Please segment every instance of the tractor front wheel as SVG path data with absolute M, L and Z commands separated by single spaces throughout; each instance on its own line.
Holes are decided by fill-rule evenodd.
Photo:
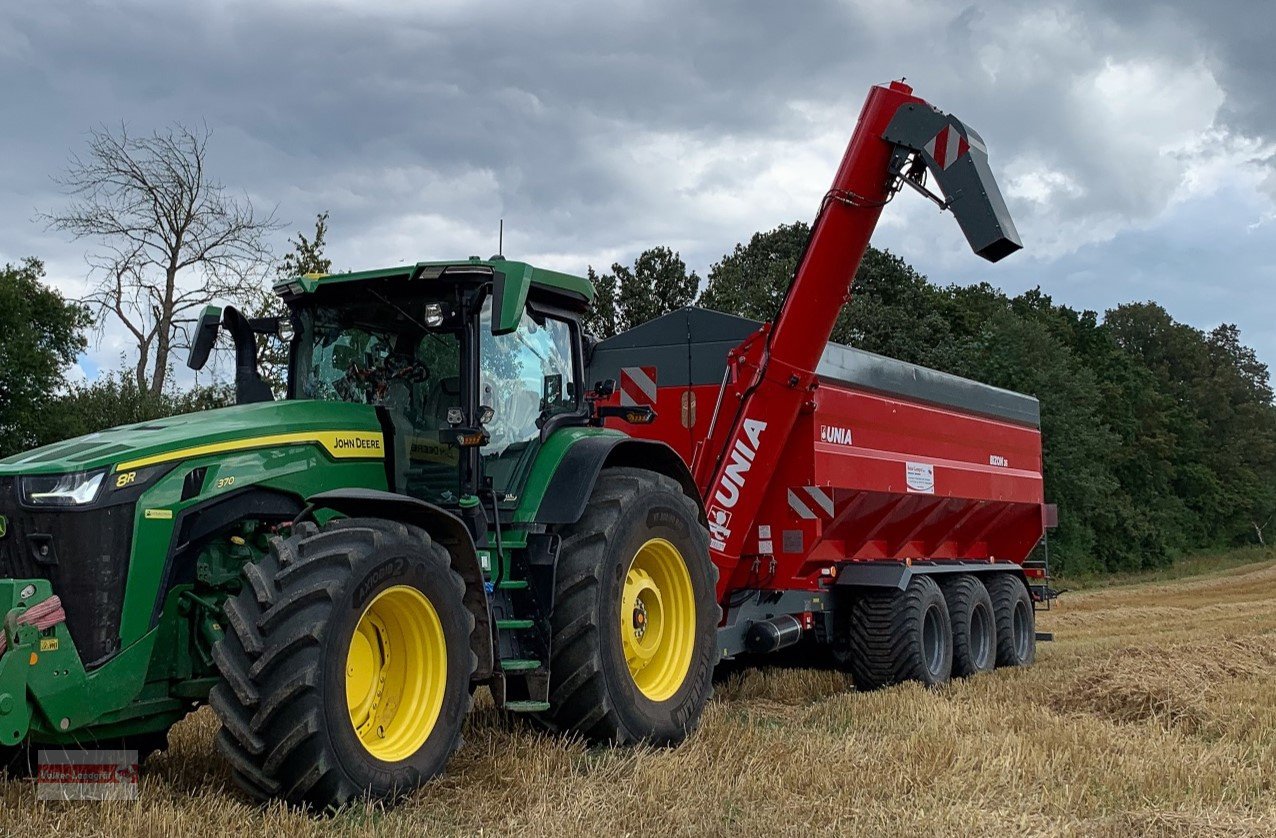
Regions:
M 582 519 L 561 531 L 562 545 L 555 578 L 556 596 L 551 616 L 552 634 L 550 709 L 541 717 L 551 728 L 575 732 L 595 742 L 675 744 L 695 728 L 710 694 L 720 610 L 716 598 L 716 569 L 709 558 L 707 534 L 695 503 L 671 477 L 641 469 L 616 467 L 600 474 Z
M 357 798 L 393 801 L 439 773 L 459 743 L 461 724 L 470 704 L 468 686 L 477 662 L 469 644 L 475 619 L 463 603 L 464 582 L 451 567 L 448 553 L 419 528 L 377 519 L 338 519 L 321 528 L 300 524 L 289 538 L 275 540 L 261 563 L 246 565 L 244 590 L 226 603 L 227 636 L 213 648 L 222 679 L 209 698 L 223 725 L 216 740 L 239 785 L 257 800 L 278 797 L 296 805 L 331 809 Z

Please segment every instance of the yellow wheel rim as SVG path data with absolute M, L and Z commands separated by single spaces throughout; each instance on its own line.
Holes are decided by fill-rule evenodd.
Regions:
M 693 586 L 685 560 L 677 548 L 666 539 L 652 538 L 640 547 L 627 570 L 620 605 L 620 626 L 622 645 L 630 673 L 641 692 L 652 701 L 664 701 L 673 696 L 685 681 L 692 662 L 696 629 L 696 610 Z
M 347 704 L 352 727 L 369 754 L 385 762 L 398 762 L 415 754 L 428 738 L 441 713 L 447 677 L 446 644 L 442 624 L 432 603 L 417 589 L 399 584 L 382 591 L 365 608 L 350 639 L 345 671 Z

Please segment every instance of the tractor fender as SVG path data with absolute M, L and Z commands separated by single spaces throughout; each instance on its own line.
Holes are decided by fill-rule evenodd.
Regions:
M 259 486 L 249 486 L 206 501 L 179 512 L 174 523 L 169 547 L 149 624 L 152 629 L 158 625 L 167 598 L 176 585 L 194 582 L 196 577 L 196 562 L 199 546 L 209 537 L 225 530 L 237 522 L 249 519 L 261 519 L 286 522 L 296 517 L 304 505 L 299 496 Z
M 599 434 L 578 438 L 566 451 L 547 486 L 533 519 L 537 524 L 564 525 L 575 523 L 584 513 L 590 496 L 602 470 L 608 467 L 631 467 L 661 473 L 678 480 L 686 494 L 696 502 L 702 524 L 707 523 L 700 493 L 687 465 L 676 451 L 663 442 L 635 438 L 614 434 Z
M 452 567 L 464 580 L 466 588 L 464 603 L 474 616 L 475 624 L 471 639 L 471 647 L 478 661 L 472 680 L 482 680 L 491 676 L 494 667 L 490 608 L 481 566 L 472 536 L 463 521 L 456 515 L 440 507 L 418 499 L 386 491 L 367 489 L 337 489 L 307 497 L 307 512 L 326 509 L 351 517 L 382 518 L 420 527 L 449 552 Z

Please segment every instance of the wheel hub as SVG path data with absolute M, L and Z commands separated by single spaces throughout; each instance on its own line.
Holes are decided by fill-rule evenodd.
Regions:
M 662 593 L 648 573 L 641 569 L 632 568 L 626 577 L 623 598 L 627 605 L 621 609 L 631 614 L 630 631 L 621 633 L 631 671 L 638 671 L 650 663 L 659 648 L 664 625 Z

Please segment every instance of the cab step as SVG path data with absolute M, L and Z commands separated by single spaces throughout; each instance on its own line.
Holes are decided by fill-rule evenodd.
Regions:
M 507 701 L 504 706 L 505 709 L 512 712 L 543 712 L 549 710 L 551 706 L 549 702 L 529 700 L 519 700 L 515 701 Z
M 516 630 L 532 628 L 534 625 L 534 621 L 529 619 L 497 619 L 495 622 L 498 629 Z
M 526 580 L 503 580 L 498 583 L 496 587 L 503 590 L 523 590 L 528 588 L 530 583 Z
M 515 659 L 502 659 L 501 664 L 502 670 L 507 672 L 536 670 L 542 667 L 541 661 L 529 659 Z

